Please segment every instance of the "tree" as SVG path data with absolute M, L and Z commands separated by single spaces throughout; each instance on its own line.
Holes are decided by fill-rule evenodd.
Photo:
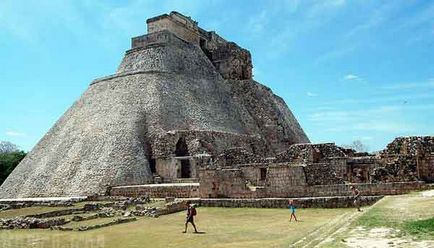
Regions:
M 0 141 L 0 154 L 2 153 L 6 153 L 15 152 L 19 151 L 18 146 L 8 141 Z
M 26 152 L 22 151 L 19 151 L 17 146 L 14 144 L 10 142 L 6 141 L 1 141 L 0 144 L 0 186 L 4 181 L 26 155 Z
M 356 140 L 351 143 L 352 144 L 347 145 L 343 145 L 344 148 L 349 148 L 354 150 L 358 152 L 367 152 L 368 150 L 368 146 L 364 144 L 359 140 Z

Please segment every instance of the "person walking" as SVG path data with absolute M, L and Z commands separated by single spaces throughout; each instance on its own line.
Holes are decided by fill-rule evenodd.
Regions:
M 352 192 L 353 198 L 354 199 L 353 204 L 355 206 L 359 212 L 363 210 L 360 209 L 360 195 L 361 195 L 359 190 L 354 186 L 351 186 L 350 188 Z
M 188 224 L 189 223 L 191 223 L 194 228 L 194 233 L 198 233 L 196 226 L 194 222 L 194 216 L 196 216 L 197 212 L 195 206 L 194 207 L 191 203 L 191 201 L 187 201 L 186 204 L 187 209 L 185 225 L 185 230 L 182 232 L 185 233 L 187 232 Z
M 296 216 L 295 213 L 297 207 L 296 206 L 293 200 L 289 200 L 288 203 L 288 208 L 291 212 L 290 222 L 291 222 L 293 217 L 295 218 L 293 219 L 297 222 L 298 221 Z

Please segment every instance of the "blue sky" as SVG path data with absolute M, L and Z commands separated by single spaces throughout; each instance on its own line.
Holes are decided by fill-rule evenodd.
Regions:
M 380 150 L 395 137 L 403 135 L 434 135 L 434 8 L 434 1 L 397 0 L 393 1 L 366 0 L 354 1 L 339 0 L 321 1 L 298 0 L 244 1 L 180 1 L 120 1 L 78 0 L 71 1 L 45 0 L 0 0 L 0 140 L 8 140 L 29 151 L 55 122 L 86 89 L 93 79 L 114 73 L 130 43 L 130 38 L 146 33 L 145 20 L 150 17 L 175 10 L 192 17 L 205 29 L 216 31 L 228 40 L 234 41 L 252 52 L 254 67 L 254 78 L 270 88 L 284 99 L 296 116 L 312 142 L 335 142 L 339 144 L 347 144 L 359 139 L 372 150 Z

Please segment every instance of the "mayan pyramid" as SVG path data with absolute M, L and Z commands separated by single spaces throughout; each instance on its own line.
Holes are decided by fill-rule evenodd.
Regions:
M 170 171 L 174 157 L 184 157 L 204 154 L 215 156 L 229 148 L 240 147 L 262 156 L 272 156 L 284 150 L 291 144 L 310 142 L 297 121 L 282 99 L 274 94 L 270 89 L 252 79 L 252 65 L 250 53 L 233 42 L 228 42 L 214 32 L 205 31 L 190 18 L 176 12 L 147 19 L 148 34 L 132 38 L 132 48 L 126 52 L 116 74 L 95 80 L 78 100 L 64 114 L 17 167 L 0 187 L 0 198 L 89 195 L 104 192 L 108 186 L 153 183 L 157 175 L 156 169 Z

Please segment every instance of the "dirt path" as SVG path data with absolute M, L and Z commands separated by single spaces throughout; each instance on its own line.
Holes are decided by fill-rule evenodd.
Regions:
M 399 230 L 393 227 L 383 227 L 367 228 L 363 226 L 355 226 L 354 221 L 361 216 L 367 214 L 372 210 L 378 211 L 380 209 L 385 212 L 392 221 L 397 221 L 425 219 L 434 216 L 434 189 L 416 194 L 397 196 L 389 196 L 384 198 L 372 206 L 368 208 L 361 214 L 353 214 L 347 217 L 346 222 L 343 223 L 339 220 L 335 221 L 332 226 L 328 226 L 318 232 L 307 235 L 304 239 L 297 242 L 295 247 L 339 247 L 362 248 L 381 248 L 386 247 L 401 248 L 423 248 L 434 248 L 434 240 L 415 240 L 411 237 L 407 236 L 402 236 Z M 334 227 L 341 225 L 338 229 Z
M 434 247 L 434 241 L 415 241 L 396 237 L 398 230 L 391 228 L 380 228 L 366 229 L 362 227 L 357 227 L 350 231 L 349 236 L 345 241 L 345 246 L 353 248 L 372 248 L 376 247 L 379 248 L 388 247 L 417 248 Z

